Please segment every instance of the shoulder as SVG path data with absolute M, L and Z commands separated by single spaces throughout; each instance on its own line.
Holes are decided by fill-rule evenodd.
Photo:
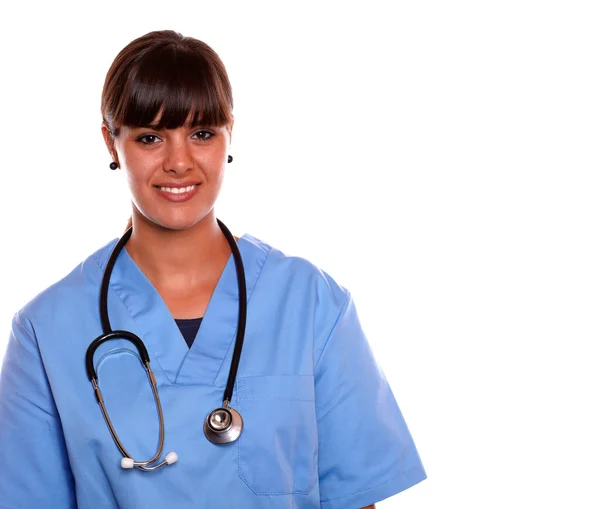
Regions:
M 78 264 L 67 274 L 48 287 L 43 290 L 17 311 L 16 316 L 21 322 L 30 321 L 34 322 L 50 318 L 70 304 L 74 305 L 80 303 L 82 299 L 88 296 L 95 299 L 99 292 L 102 270 L 106 264 L 111 251 L 118 239 L 113 239 L 95 251 Z
M 348 292 L 348 289 L 338 282 L 327 272 L 319 267 L 309 260 L 301 256 L 281 250 L 258 238 L 248 234 L 246 234 L 242 237 L 251 245 L 251 249 L 263 252 L 265 256 L 264 270 L 288 281 L 298 284 L 310 284 L 318 287 L 331 293 L 334 298 L 345 300 Z
M 306 258 L 279 249 L 251 235 L 246 234 L 242 237 L 248 244 L 250 249 L 263 254 L 264 262 L 261 268 L 260 283 L 261 287 L 267 287 L 272 294 L 277 295 L 284 301 L 289 302 L 292 295 L 295 301 L 310 302 L 317 312 L 322 315 L 325 321 L 334 319 L 350 298 L 350 293 L 348 289 L 333 278 L 329 273 L 322 269 Z

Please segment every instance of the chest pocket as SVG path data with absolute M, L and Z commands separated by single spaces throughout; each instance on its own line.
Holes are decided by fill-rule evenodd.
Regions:
M 317 463 L 318 441 L 314 395 L 314 380 L 313 376 L 283 375 L 240 378 L 237 383 L 238 407 L 244 421 L 244 429 L 238 441 L 238 475 L 256 495 L 265 495 L 308 494 L 315 486 L 318 476 Z

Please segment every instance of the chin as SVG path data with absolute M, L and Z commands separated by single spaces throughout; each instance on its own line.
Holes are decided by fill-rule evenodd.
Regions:
M 158 208 L 152 207 L 152 210 L 141 211 L 140 207 L 136 207 L 137 211 L 138 219 L 140 219 L 150 227 L 156 227 L 168 230 L 185 230 L 193 227 L 211 214 L 212 206 L 207 209 L 203 207 L 199 210 L 195 207 L 179 207 L 175 210 L 170 210 L 167 208 Z
M 198 221 L 189 222 L 191 221 L 165 221 L 158 224 L 165 229 L 178 231 L 185 230 L 194 226 Z
M 195 225 L 198 221 L 195 217 L 194 219 L 183 217 L 176 218 L 172 217 L 163 217 L 143 214 L 143 222 L 147 224 L 149 227 L 170 230 L 185 230 Z

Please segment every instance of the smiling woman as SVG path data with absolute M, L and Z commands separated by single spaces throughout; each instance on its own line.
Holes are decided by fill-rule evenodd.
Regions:
M 207 44 L 169 30 L 136 38 L 119 53 L 108 71 L 102 96 L 102 134 L 112 160 L 109 168 L 126 173 L 133 213 L 123 237 L 111 240 L 16 313 L 0 379 L 0 507 L 193 508 L 197 507 L 339 509 L 368 507 L 423 480 L 426 476 L 406 423 L 365 336 L 350 292 L 309 261 L 286 254 L 251 235 L 233 236 L 213 211 L 224 180 L 234 121 L 231 86 L 221 60 Z
M 211 210 L 220 191 L 234 122 L 232 90 L 224 65 L 216 53 L 206 43 L 188 38 L 167 37 L 163 32 L 154 32 L 131 43 L 117 56 L 106 77 L 101 102 L 103 136 L 117 168 L 122 164 L 126 171 L 134 208 L 134 215 L 139 213 L 143 218 L 163 226 L 171 221 L 182 228 L 196 222 Z M 188 174 L 195 162 L 199 163 L 203 175 Z M 179 205 L 168 208 L 162 200 L 156 200 L 156 195 Z M 165 165 L 172 170 L 167 174 L 162 170 Z M 204 206 L 199 208 L 194 205 L 201 200 Z M 194 198 L 195 203 L 185 203 Z

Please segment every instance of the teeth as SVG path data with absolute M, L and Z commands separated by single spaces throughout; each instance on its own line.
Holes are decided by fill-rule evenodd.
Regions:
M 195 185 L 191 185 L 184 188 L 176 188 L 164 187 L 160 187 L 160 190 L 175 194 L 179 194 L 191 191 L 196 187 Z

